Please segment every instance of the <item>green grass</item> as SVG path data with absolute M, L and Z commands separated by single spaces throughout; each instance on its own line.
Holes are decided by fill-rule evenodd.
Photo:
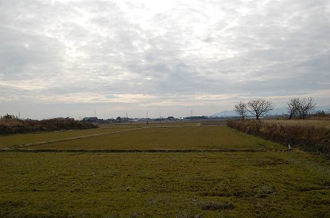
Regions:
M 329 165 L 308 154 L 293 152 L 280 153 L 268 152 L 247 153 L 243 152 L 225 153 L 200 153 L 194 154 L 180 153 L 162 154 L 140 153 L 100 153 L 96 154 L 84 153 L 0 153 L 0 164 L 2 169 L 0 176 L 0 217 L 43 217 L 47 216 L 54 217 L 177 217 L 223 217 L 330 217 L 330 192 L 329 188 L 330 182 Z
M 110 124 L 112 125 L 106 124 L 100 125 L 100 128 L 95 129 L 79 130 L 68 130 L 62 131 L 44 132 L 32 133 L 9 135 L 0 135 L 0 147 L 11 147 L 19 145 L 48 141 L 82 136 L 112 132 L 123 130 L 134 129 L 144 127 L 154 127 L 158 126 L 165 127 L 176 127 L 193 126 L 197 126 L 199 123 L 172 123 L 152 123 L 148 124 L 144 123 L 120 124 Z
M 23 134 L 19 134 L 3 136 L 0 136 L 0 147 L 9 147 L 17 145 L 33 143 L 41 142 L 45 141 L 62 139 L 66 138 L 83 136 L 88 135 L 98 134 L 102 133 L 113 132 L 121 129 L 122 128 L 116 126 L 116 128 L 100 128 L 96 129 L 78 130 L 69 130 L 63 131 L 45 132 L 33 133 Z
M 100 136 L 96 138 L 93 137 L 84 139 L 54 143 L 46 145 L 27 147 L 30 149 L 49 149 L 72 150 L 152 150 L 161 150 L 168 149 L 172 150 L 195 149 L 199 150 L 230 149 L 250 149 L 259 150 L 265 147 L 270 148 L 283 148 L 283 147 L 275 143 L 252 136 L 247 135 L 227 127 L 209 127 L 201 126 L 199 127 L 162 128 L 153 128 L 141 129 L 128 132 L 122 132 L 109 135 Z

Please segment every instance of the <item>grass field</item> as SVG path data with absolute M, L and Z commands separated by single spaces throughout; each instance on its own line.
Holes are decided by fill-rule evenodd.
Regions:
M 145 128 L 137 130 L 43 145 L 26 147 L 24 151 L 13 150 L 0 152 L 0 217 L 330 217 L 330 164 L 328 160 L 299 150 L 287 151 L 280 145 L 235 131 L 226 127 L 191 126 L 191 127 L 177 125 L 171 128 L 160 128 L 155 125 L 151 128 Z M 149 152 L 154 149 L 163 150 L 175 150 L 180 152 Z M 140 150 L 140 152 L 107 152 L 112 149 L 129 151 Z M 71 149 L 79 150 L 79 152 L 58 152 Z M 40 149 L 54 149 L 43 153 Z M 44 134 L 42 140 L 49 140 Z M 108 128 L 117 131 L 118 127 Z M 230 149 L 224 152 L 220 148 Z M 96 152 L 89 152 L 95 148 Z
M 132 124 L 127 124 L 105 125 L 100 125 L 100 128 L 95 129 L 79 130 L 71 130 L 48 132 L 43 132 L 22 134 L 8 135 L 0 135 L 0 147 L 10 147 L 19 145 L 26 144 L 41 142 L 55 140 L 59 140 L 67 138 L 85 136 L 99 134 L 107 133 L 125 130 L 134 129 L 145 127 L 154 127 L 158 126 L 163 127 L 174 127 L 195 126 L 199 125 L 195 123 L 149 123 L 151 124 L 140 123 L 136 124 L 134 123 Z
M 135 129 L 132 131 L 121 132 L 114 134 L 100 136 L 96 138 L 92 137 L 80 140 L 69 141 L 54 143 L 47 145 L 31 146 L 27 149 L 48 149 L 71 150 L 184 150 L 195 149 L 200 150 L 231 149 L 250 149 L 259 150 L 265 148 L 284 148 L 272 142 L 251 136 L 245 134 L 231 129 L 227 127 L 202 127 L 170 127 L 164 128 L 160 127 Z
M 77 130 L 58 131 L 54 132 L 46 132 L 34 133 L 20 134 L 4 136 L 0 136 L 0 147 L 7 147 L 24 144 L 34 143 L 44 141 L 55 140 L 73 137 L 88 135 L 98 134 L 102 133 L 113 132 L 117 130 L 117 128 L 97 128 L 99 129 Z

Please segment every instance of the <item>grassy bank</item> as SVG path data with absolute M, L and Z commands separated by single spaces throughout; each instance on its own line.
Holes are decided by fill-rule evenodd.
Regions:
M 85 129 L 98 128 L 95 125 L 72 119 L 66 119 L 62 118 L 42 120 L 38 121 L 39 120 L 24 120 L 16 118 L 13 116 L 7 115 L 0 119 L 0 135 L 5 135 L 21 133 L 26 133 L 46 131 L 68 130 L 73 129 Z
M 228 126 L 237 130 L 250 134 L 262 137 L 282 144 L 286 146 L 289 144 L 294 147 L 298 147 L 302 148 L 307 151 L 325 153 L 330 153 L 330 129 L 325 126 L 319 125 L 306 125 L 303 123 L 293 122 L 293 124 L 280 122 L 281 121 L 266 121 L 244 120 L 245 121 L 237 120 L 231 120 L 227 122 Z

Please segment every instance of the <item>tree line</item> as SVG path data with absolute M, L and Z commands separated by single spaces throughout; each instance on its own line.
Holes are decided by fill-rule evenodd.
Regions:
M 23 120 L 12 115 L 8 115 L 8 114 L 0 118 L 0 135 L 23 133 L 35 132 L 46 131 L 67 130 L 74 129 L 83 129 L 98 128 L 95 125 L 81 121 L 77 121 L 71 118 L 60 118 L 41 120 L 40 121 L 36 120 L 29 120 L 31 119 Z
M 234 112 L 240 116 L 243 121 L 249 112 L 251 114 L 256 118 L 257 121 L 262 115 L 267 114 L 267 113 L 275 108 L 275 105 L 270 101 L 263 99 L 254 99 L 256 100 L 251 100 L 247 103 L 245 103 L 241 101 L 234 107 Z M 289 119 L 290 119 L 294 117 L 298 117 L 301 119 L 305 119 L 308 114 L 315 108 L 316 104 L 313 98 L 306 98 L 302 99 L 298 98 L 293 98 L 287 103 L 288 107 Z

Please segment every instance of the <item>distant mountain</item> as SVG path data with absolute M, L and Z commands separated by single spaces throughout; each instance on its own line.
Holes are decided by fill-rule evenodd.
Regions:
M 211 116 L 220 117 L 226 117 L 227 116 L 228 117 L 233 116 L 237 116 L 237 114 L 233 111 L 223 111 L 219 112 Z
M 268 115 L 278 115 L 287 114 L 288 109 L 285 107 L 278 107 L 280 108 L 276 108 L 268 113 Z M 222 111 L 217 113 L 211 116 L 221 117 L 225 117 L 238 116 L 234 111 L 225 110 L 227 111 Z M 328 106 L 317 106 L 314 111 L 316 111 L 323 110 L 327 112 L 329 108 L 330 111 L 330 105 Z M 250 115 L 250 113 L 247 114 Z

